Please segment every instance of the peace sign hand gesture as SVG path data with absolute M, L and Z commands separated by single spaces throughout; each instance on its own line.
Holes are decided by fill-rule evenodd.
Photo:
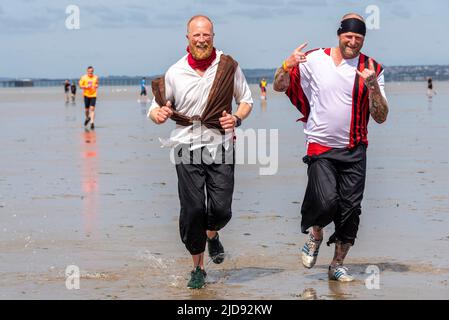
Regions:
M 285 66 L 289 69 L 291 69 L 297 66 L 301 63 L 307 62 L 306 54 L 301 51 L 307 46 L 307 42 L 305 42 L 295 49 L 288 59 L 286 60 L 285 61 Z

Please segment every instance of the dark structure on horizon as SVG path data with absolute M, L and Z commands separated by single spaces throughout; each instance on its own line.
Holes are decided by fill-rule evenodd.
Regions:
M 426 66 L 385 66 L 385 80 L 388 82 L 394 81 L 398 82 L 405 81 L 426 81 L 427 77 L 431 77 L 435 81 L 445 81 L 449 80 L 449 65 L 430 65 Z M 0 87 L 43 87 L 60 86 L 64 83 L 65 79 L 0 79 Z M 100 82 L 101 86 L 139 86 L 142 76 L 118 76 L 100 77 Z M 243 69 L 247 82 L 253 84 L 258 84 L 263 77 L 270 83 L 272 83 L 276 68 L 272 69 Z M 146 76 L 150 84 L 152 79 L 159 76 Z M 72 79 L 77 83 L 79 79 Z

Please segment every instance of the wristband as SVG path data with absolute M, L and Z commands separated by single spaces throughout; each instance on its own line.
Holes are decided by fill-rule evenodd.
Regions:
M 235 124 L 235 127 L 239 127 L 240 126 L 242 122 L 241 118 L 236 115 L 233 115 L 237 120 Z
M 284 60 L 282 65 L 284 72 L 290 72 L 291 68 L 288 68 L 286 64 L 286 61 Z

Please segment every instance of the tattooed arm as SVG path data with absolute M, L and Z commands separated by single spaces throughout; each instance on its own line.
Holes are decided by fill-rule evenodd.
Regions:
M 356 70 L 359 76 L 363 78 L 367 87 L 369 91 L 369 110 L 372 117 L 378 124 L 385 122 L 388 114 L 388 105 L 386 99 L 382 95 L 376 76 L 372 59 L 369 59 L 369 68 L 365 68 L 362 72 Z
M 290 77 L 289 72 L 285 71 L 283 67 L 281 67 L 276 70 L 273 86 L 274 91 L 284 92 L 288 89 L 290 82 Z
M 367 83 L 369 90 L 369 107 L 370 113 L 373 119 L 379 124 L 385 122 L 389 111 L 388 106 L 386 99 L 382 96 L 379 85 L 376 78 L 373 82 Z

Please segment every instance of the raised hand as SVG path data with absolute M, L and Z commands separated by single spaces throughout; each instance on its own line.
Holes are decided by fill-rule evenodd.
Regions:
M 356 69 L 357 74 L 363 79 L 364 79 L 365 83 L 369 89 L 375 89 L 377 84 L 376 74 L 373 61 L 370 57 L 369 60 L 369 66 L 368 70 L 366 67 L 361 73 L 360 71 Z
M 289 69 L 293 68 L 299 65 L 299 63 L 303 63 L 307 61 L 306 55 L 302 50 L 307 46 L 307 42 L 306 42 L 297 47 L 290 56 L 290 57 L 285 60 L 286 67 Z

